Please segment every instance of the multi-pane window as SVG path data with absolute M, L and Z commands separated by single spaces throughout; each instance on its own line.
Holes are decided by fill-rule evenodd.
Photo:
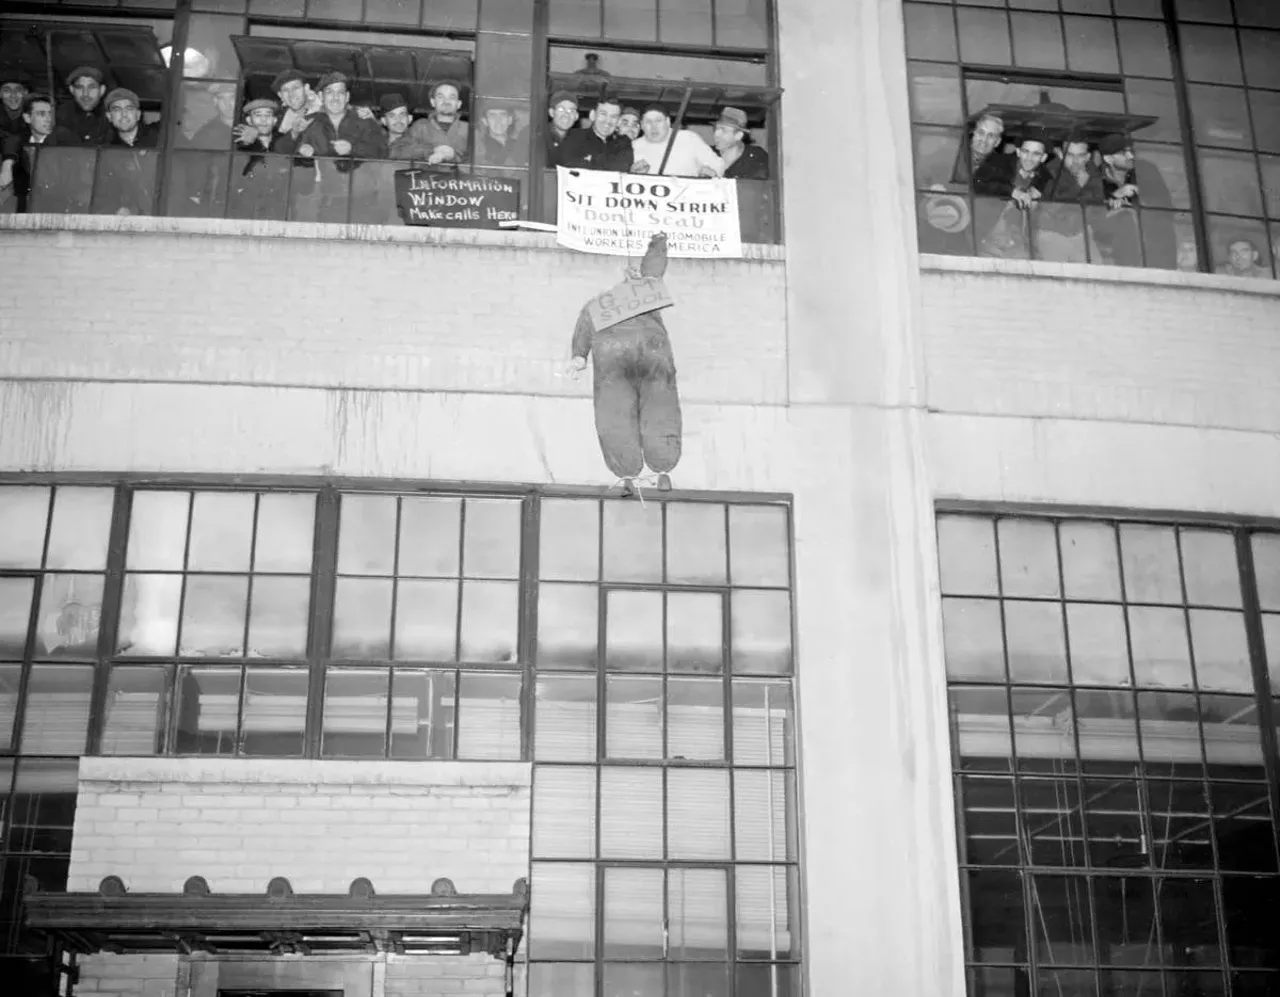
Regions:
M 1215 526 L 1093 519 L 945 514 L 937 517 L 951 714 L 970 994 L 976 995 L 1247 995 L 1280 993 L 1280 947 L 1272 913 L 1280 902 L 1277 856 L 1275 720 L 1280 677 L 1275 609 L 1280 609 L 1280 534 Z
M 1267 0 L 935 0 L 904 3 L 914 139 L 920 249 L 927 252 L 1163 268 L 1270 279 L 1280 243 L 1280 112 L 1280 8 Z
M 769 0 L 639 0 L 548 3 L 461 0 L 191 0 L 124 0 L 94 4 L 91 18 L 75 5 L 45 2 L 49 15 L 0 19 L 0 67 L 17 67 L 70 111 L 66 74 L 85 63 L 103 70 L 105 90 L 123 87 L 136 91 L 142 121 L 159 136 L 131 147 L 67 147 L 65 143 L 34 148 L 20 166 L 15 199 L 18 210 L 401 225 L 393 175 L 411 165 L 474 179 L 519 182 L 519 217 L 547 223 L 556 221 L 555 173 L 544 169 L 549 94 L 566 88 L 582 102 L 583 117 L 603 86 L 636 108 L 663 99 L 674 113 L 689 90 L 684 123 L 711 141 L 713 122 L 727 105 L 747 112 L 751 139 L 769 150 L 774 173 L 738 180 L 744 241 L 773 243 L 779 237 L 774 106 L 777 99 Z M 284 70 L 297 71 L 312 91 L 309 115 L 320 113 L 319 81 L 330 71 L 345 74 L 352 116 L 362 107 L 381 120 L 384 98 L 402 97 L 415 141 L 394 146 L 390 130 L 366 131 L 357 150 L 302 156 L 290 141 L 242 142 L 235 136 L 251 101 L 278 98 L 273 81 Z M 432 93 L 443 82 L 456 88 L 461 129 L 441 118 L 457 156 L 443 164 L 430 155 L 442 140 L 426 124 L 436 111 Z
M 786 506 L 677 502 L 646 504 L 546 498 L 540 508 L 538 635 L 535 657 L 533 836 L 530 993 L 666 994 L 672 997 L 799 994 L 799 917 L 788 519 Z

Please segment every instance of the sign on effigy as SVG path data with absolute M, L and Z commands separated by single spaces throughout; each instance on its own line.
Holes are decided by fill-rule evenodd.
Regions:
M 520 182 L 512 179 L 462 174 L 452 171 L 435 171 L 423 169 L 398 170 L 394 175 L 397 210 L 406 225 L 434 225 L 469 228 L 499 228 L 503 222 L 517 221 L 520 215 Z
M 669 258 L 741 258 L 742 248 L 736 184 L 734 180 L 639 175 L 558 167 L 557 243 L 584 252 L 622 256 L 642 256 L 653 234 L 666 232 Z
M 674 300 L 660 277 L 647 277 L 620 283 L 590 300 L 584 307 L 597 333 L 630 318 L 674 305 Z

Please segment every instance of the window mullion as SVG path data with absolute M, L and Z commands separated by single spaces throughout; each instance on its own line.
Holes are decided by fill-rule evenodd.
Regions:
M 100 743 L 107 705 L 107 689 L 111 660 L 117 644 L 119 621 L 123 598 L 124 573 L 132 495 L 132 490 L 122 486 L 115 491 L 107 552 L 106 569 L 100 618 L 94 688 L 92 694 L 87 747 L 87 754 L 100 753 Z M 170 669 L 167 684 L 174 681 L 175 670 Z M 156 749 L 162 754 L 166 746 L 162 744 Z M 172 692 L 168 701 L 173 702 Z
M 1271 692 L 1260 601 L 1258 594 L 1251 533 L 1242 529 L 1235 534 L 1237 562 L 1239 568 L 1246 635 L 1265 765 L 1271 805 L 1273 837 L 1280 829 L 1280 821 L 1276 816 L 1280 811 L 1280 750 L 1277 745 L 1276 719 Z
M 1182 149 L 1187 176 L 1192 221 L 1201 272 L 1212 272 L 1212 254 L 1204 205 L 1201 197 L 1202 185 L 1197 155 L 1198 147 L 1191 110 L 1188 87 L 1183 65 L 1177 16 L 1173 0 L 1162 0 L 1162 10 L 1173 76 L 1175 101 L 1182 124 Z
M 339 494 L 333 486 L 325 485 L 317 495 L 307 648 L 309 671 L 305 742 L 305 757 L 318 758 L 322 720 L 325 667 L 331 652 L 332 626 L 336 582 L 339 518 Z

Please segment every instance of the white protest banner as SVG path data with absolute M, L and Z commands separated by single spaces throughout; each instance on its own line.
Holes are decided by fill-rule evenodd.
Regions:
M 639 175 L 558 167 L 557 243 L 587 253 L 642 257 L 653 233 L 665 232 L 668 240 L 667 251 L 671 258 L 741 258 L 742 248 L 735 180 Z

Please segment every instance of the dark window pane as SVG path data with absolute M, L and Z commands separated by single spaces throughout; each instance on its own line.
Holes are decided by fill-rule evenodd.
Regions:
M 1076 72 L 1088 72 L 1118 74 L 1120 70 L 1117 43 L 1113 24 L 1108 20 L 1095 18 L 1067 16 L 1064 21 L 1068 68 Z
M 534 756 L 537 761 L 594 761 L 597 756 L 596 732 L 597 702 L 597 679 L 593 676 L 539 674 L 536 684 L 536 695 Z
M 308 686 L 308 673 L 304 670 L 263 669 L 250 667 L 246 672 L 242 727 L 242 750 L 243 754 L 277 757 L 301 757 L 305 751 L 304 737 Z
M 967 769 L 1008 769 L 1012 754 L 1008 695 L 1005 689 L 951 687 L 949 691 L 952 721 L 961 765 Z
M 1025 957 L 1027 944 L 1021 874 L 1015 872 L 969 871 L 966 876 L 967 902 L 972 943 L 969 959 L 976 962 L 1012 962 Z
M 1058 995 L 1056 997 L 1093 997 L 1097 992 L 1097 973 L 1087 970 L 1042 967 L 1037 970 L 1036 978 L 1039 988 L 1038 993 Z
M 720 760 L 725 757 L 724 736 L 724 686 L 720 679 L 672 678 L 668 678 L 666 687 L 667 707 L 667 757 L 680 760 Z
M 1271 0 L 1235 0 L 1235 7 L 1238 20 L 1240 24 L 1244 25 L 1270 27 L 1280 27 L 1280 11 Z
M 1071 770 L 1075 753 L 1073 712 L 1069 693 L 1064 689 L 1043 689 L 1015 688 L 1009 692 L 1014 726 L 1014 743 L 1020 770 L 1044 771 L 1060 764 L 1067 770 Z
M 1199 150 L 1199 157 L 1204 193 L 1204 205 L 1209 211 L 1246 215 L 1262 215 L 1262 199 L 1254 156 L 1249 153 L 1233 153 L 1221 151 Z
M 727 964 L 713 963 L 676 963 L 667 965 L 667 997 L 729 997 L 729 968 Z M 706 931 L 700 923 L 690 926 L 700 932 Z M 697 876 L 706 874 L 686 871 L 685 876 Z M 744 992 L 740 983 L 737 993 L 742 996 Z
M 396 497 L 388 495 L 359 495 L 345 494 L 341 500 L 341 519 L 339 533 L 338 572 L 346 574 L 362 574 L 391 575 L 394 566 L 396 527 Z
M 713 0 L 659 0 L 659 40 L 666 42 L 708 46 L 712 44 Z
M 476 25 L 478 0 L 424 0 L 422 19 L 423 27 L 429 27 L 462 30 L 470 30 Z
M 749 765 L 790 766 L 795 764 L 794 718 L 790 683 L 785 681 L 745 680 L 734 679 L 732 686 L 733 708 L 733 751 L 735 765 Z
M 228 156 L 220 151 L 216 153 L 186 152 L 173 154 L 170 161 L 171 177 L 165 213 L 172 216 L 189 217 L 222 217 L 226 208 L 228 177 Z M 184 137 L 180 132 L 175 140 L 179 147 L 183 145 Z
M 1238 33 L 1243 53 L 1245 78 L 1248 84 L 1254 87 L 1280 88 L 1280 32 L 1242 31 Z
M 1275 153 L 1280 152 L 1280 93 L 1253 89 L 1248 92 L 1254 130 L 1255 144 L 1259 151 Z
M 726 579 L 726 534 L 725 507 L 719 504 L 670 502 L 666 504 L 666 575 L 668 583 L 723 584 Z
M 164 668 L 112 667 L 108 684 L 99 752 L 105 755 L 154 755 L 161 750 L 167 723 L 169 694 L 169 671 Z
M 461 518 L 462 500 L 454 497 L 422 496 L 405 496 L 402 500 L 400 525 L 398 574 L 402 575 L 451 577 L 458 576 L 461 551 Z M 376 543 L 385 541 L 385 530 L 380 530 Z
M 1168 146 L 1153 146 L 1141 143 L 1135 147 L 1137 180 L 1140 196 L 1148 207 L 1174 207 L 1186 209 L 1190 207 L 1190 192 L 1182 149 Z M 1144 234 L 1152 234 L 1156 227 L 1156 219 L 1166 219 L 1170 216 L 1148 212 L 1143 215 Z M 1152 254 L 1148 251 L 1148 265 L 1152 265 Z M 1168 235 L 1166 223 L 1163 237 L 1167 239 Z M 1148 245 L 1154 247 L 1154 241 L 1149 238 Z
M 59 486 L 56 490 L 45 564 L 48 569 L 100 571 L 105 567 L 107 542 L 115 491 L 110 488 L 76 487 Z
M 35 581 L 31 578 L 0 578 L 0 655 L 9 658 L 24 658 L 30 624 L 31 608 L 34 591 Z
M 736 674 L 789 674 L 791 670 L 791 614 L 789 593 L 784 591 L 736 590 L 731 593 L 731 624 L 732 668 Z
M 1008 15 L 1002 11 L 991 11 L 960 7 L 956 12 L 959 34 L 961 62 L 974 64 L 1000 66 L 1012 65 L 1012 55 L 1010 45 Z
M 593 964 L 561 963 L 530 963 L 528 970 L 528 997 L 562 997 L 566 994 L 584 994 L 593 992 L 595 968 Z
M 766 0 L 716 0 L 716 17 L 715 21 L 716 41 L 718 46 L 764 49 L 769 45 L 769 21 Z
M 908 57 L 945 62 L 954 62 L 957 58 L 957 51 L 953 14 L 951 8 L 917 3 L 904 3 L 903 8 L 906 26 L 906 44 Z
M 1265 784 L 1236 784 L 1224 782 L 1210 782 L 1210 796 L 1214 819 L 1214 833 L 1217 843 L 1220 869 L 1236 871 L 1276 873 L 1277 869 L 1276 843 L 1271 809 Z
M 920 62 L 913 62 L 908 65 L 910 88 L 912 121 L 952 125 L 963 124 L 959 67 Z
M 612 581 L 661 581 L 663 573 L 662 512 L 660 503 L 639 504 L 635 502 L 605 501 L 604 506 L 604 543 L 603 578 Z
M 540 504 L 539 575 L 544 579 L 581 580 L 597 580 L 600 574 L 599 557 L 599 522 L 600 518 L 599 503 L 594 500 L 544 499 Z
M 1131 77 L 1124 81 L 1127 108 L 1130 113 L 1153 116 L 1158 119 L 1139 133 L 1143 140 L 1176 143 L 1182 142 L 1181 116 L 1172 82 Z
M 1016 682 L 1066 682 L 1068 678 L 1064 641 L 1062 608 L 1057 602 L 1035 602 L 1007 599 L 1003 604 L 1005 619 L 1005 632 L 1010 680 Z
M 458 758 L 466 760 L 519 760 L 521 756 L 520 703 L 521 675 L 463 673 L 459 675 Z
M 1280 973 L 1265 971 L 1251 971 L 1243 970 L 1232 973 L 1231 991 L 1234 997 L 1268 997 L 1280 991 Z M 1272 962 L 1277 961 L 1276 956 L 1271 955 Z
M 1086 771 L 1112 771 L 1118 765 L 1130 770 L 1139 762 L 1135 721 L 1135 707 L 1132 695 L 1128 690 L 1085 690 L 1077 689 L 1075 693 L 1078 749 Z
M 1125 76 L 1147 76 L 1167 79 L 1172 77 L 1172 68 L 1166 32 L 1162 24 L 1144 21 L 1122 19 L 1116 22 L 1120 46 L 1122 70 Z
M 396 668 L 392 677 L 391 758 L 419 760 L 432 759 L 448 760 L 454 758 L 455 704 L 455 674 L 447 671 L 421 671 Z
M 395 657 L 400 660 L 443 661 L 448 662 L 456 660 L 459 586 L 457 581 L 436 579 L 432 580 L 402 580 L 397 583 L 396 594 Z
M 1013 12 L 1010 17 L 1013 39 L 1014 63 L 1021 67 L 1065 69 L 1065 61 L 1061 22 L 1057 15 Z
M 535 862 L 532 867 L 530 889 L 530 957 L 537 959 L 591 959 L 595 952 L 595 869 L 592 865 L 559 863 L 553 864 Z
M 1188 89 L 1192 118 L 1198 142 L 1206 145 L 1248 149 L 1253 141 L 1244 89 L 1198 84 L 1189 84 Z
M 675 672 L 720 673 L 723 669 L 723 597 L 718 593 L 696 592 L 668 592 L 666 596 L 667 670 Z
M 1225 23 L 1231 23 L 1231 5 L 1229 0 L 1176 0 L 1176 13 L 1179 21 L 1205 21 Z
M 539 668 L 573 668 L 592 669 L 596 667 L 598 655 L 598 591 L 596 586 L 544 583 L 539 586 L 537 655 Z
M 19 750 L 22 754 L 77 755 L 85 753 L 94 670 L 91 666 L 45 666 L 32 666 L 28 679 L 25 712 Z
M 631 997 L 636 994 L 663 994 L 664 967 L 662 964 L 651 965 L 618 963 L 607 963 L 603 968 L 602 997 Z
M 659 592 L 631 591 L 610 591 L 607 596 L 606 665 L 610 670 L 631 671 L 661 671 L 663 666 L 663 594 Z
M 22 674 L 22 664 L 0 664 L 0 751 L 8 751 L 11 747 L 12 738 L 16 717 L 17 703 Z M 7 791 L 7 784 L 2 765 L 0 768 L 0 802 Z M 0 803 L 0 820 L 3 819 L 3 805 Z
M 1183 25 L 1179 32 L 1184 70 L 1188 80 L 1213 83 L 1238 84 L 1243 82 L 1240 60 L 1235 31 L 1226 27 L 1212 27 L 1204 25 Z
M 962 862 L 972 864 L 1015 865 L 1025 860 L 1019 835 L 1012 779 L 960 776 L 959 781 L 959 802 L 962 808 L 961 820 L 964 836 Z
M 1074 964 L 1087 964 L 1094 961 L 1091 918 L 1087 880 L 1081 877 L 1046 876 L 1041 875 L 1031 878 L 1031 900 L 1035 907 L 1036 945 L 1037 958 L 1041 963 Z
M 1157 937 L 1154 881 L 1147 878 L 1102 876 L 1093 880 L 1094 909 L 1100 948 L 1097 956 L 1102 964 L 1116 966 L 1157 966 L 1161 964 L 1160 951 L 1155 942 Z M 1135 982 L 1148 985 L 1153 993 L 1160 993 L 1158 976 L 1149 978 L 1135 974 Z
M 664 954 L 664 872 L 660 869 L 605 868 L 604 873 L 604 913 L 603 958 L 660 959 Z M 642 967 L 625 967 L 605 966 L 606 981 L 612 973 L 646 972 Z M 606 993 L 611 985 L 606 982 Z
M 252 656 L 302 658 L 306 652 L 310 595 L 310 578 L 258 577 L 253 578 L 252 588 L 248 654 Z
M 1168 878 L 1157 881 L 1156 895 L 1160 913 L 1165 944 L 1183 959 L 1194 960 L 1197 964 L 1210 966 L 1219 965 L 1221 960 L 1217 929 L 1218 917 L 1213 885 L 1210 881 Z
M 764 964 L 756 965 L 739 963 L 735 970 L 735 994 L 739 997 L 801 997 L 800 970 L 798 966 L 785 964 Z
M 735 868 L 736 904 L 736 934 L 739 960 L 784 959 L 797 957 L 800 950 L 797 924 L 793 919 L 799 916 L 798 895 L 798 876 L 794 867 L 740 865 Z
M 941 583 L 943 593 L 957 595 L 996 595 L 998 589 L 993 522 L 985 518 L 944 515 L 938 517 L 937 522 Z
M 462 603 L 459 656 L 465 661 L 505 664 L 514 664 L 516 660 L 516 645 L 518 618 L 518 582 L 509 582 L 464 580 L 462 584 Z
M 1198 710 L 1194 696 L 1188 693 L 1139 692 L 1137 701 L 1144 759 L 1150 770 L 1165 774 L 1172 774 L 1183 766 L 1187 772 L 1198 772 L 1201 755 L 1198 722 Z
M 339 578 L 336 585 L 333 625 L 332 653 L 336 657 L 374 659 L 389 657 L 389 648 L 392 584 L 390 580 Z
M 1273 968 L 1280 964 L 1280 940 L 1274 930 L 1274 912 L 1280 902 L 1280 878 L 1261 878 L 1224 876 L 1222 886 L 1224 913 L 1226 921 L 1228 950 L 1231 964 L 1236 967 Z
M 783 506 L 736 506 L 729 506 L 730 580 L 735 585 L 787 586 L 790 578 L 787 509 Z
M 963 191 L 966 185 L 959 182 L 963 175 L 958 172 L 961 161 L 959 155 L 965 141 L 962 131 L 956 128 L 929 126 L 917 124 L 912 126 L 914 168 L 916 185 L 933 189 Z M 965 228 L 957 221 L 944 216 L 936 218 L 943 228 Z M 934 223 L 934 216 L 930 215 L 929 220 Z
M 588 767 L 538 766 L 534 771 L 532 850 L 534 858 L 592 858 L 596 853 L 596 803 L 597 769 Z
M 177 727 L 174 749 L 177 754 L 204 754 L 231 755 L 236 753 L 238 738 L 240 706 L 241 668 L 190 668 L 180 670 L 177 694 Z
M 422 0 L 365 0 L 366 11 L 365 16 L 367 22 L 373 24 L 419 25 Z
M 354 670 L 328 669 L 325 678 L 321 755 L 325 757 L 382 758 L 386 753 L 389 674 L 388 669 L 366 669 Z

